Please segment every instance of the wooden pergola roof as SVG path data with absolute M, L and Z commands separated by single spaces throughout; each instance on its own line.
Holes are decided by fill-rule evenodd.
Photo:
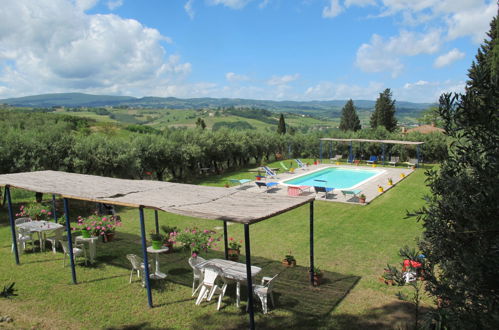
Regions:
M 362 139 L 351 139 L 331 138 L 320 138 L 321 141 L 328 141 L 349 142 L 359 142 L 380 143 L 395 144 L 416 145 L 420 145 L 425 143 L 423 142 L 408 141 L 396 140 L 382 140 Z
M 84 200 L 116 205 L 151 208 L 176 214 L 201 218 L 221 220 L 246 224 L 258 222 L 298 207 L 314 200 L 316 196 L 298 197 L 292 197 L 273 194 L 248 192 L 233 188 L 223 188 L 144 180 L 130 180 L 55 171 L 38 171 L 0 175 L 0 186 L 9 186 L 37 192 L 60 195 L 65 198 Z

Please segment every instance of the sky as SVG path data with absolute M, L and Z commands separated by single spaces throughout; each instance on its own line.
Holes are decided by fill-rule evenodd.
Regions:
M 333 100 L 356 99 L 375 100 L 384 89 L 390 88 L 395 100 L 417 102 L 436 102 L 442 92 L 462 92 L 467 78 L 466 74 L 489 28 L 492 17 L 498 13 L 498 3 L 493 0 L 139 0 L 0 0 L 0 99 L 47 93 L 80 92 L 93 94 L 192 98 L 201 97 L 249 98 L 271 100 Z

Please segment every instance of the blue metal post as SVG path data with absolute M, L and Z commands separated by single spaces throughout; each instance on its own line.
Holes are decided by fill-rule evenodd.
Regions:
M 5 197 L 7 200 L 8 208 L 8 212 L 11 229 L 12 239 L 16 264 L 20 265 L 19 256 L 17 245 L 17 240 L 15 226 L 14 215 L 12 205 L 10 190 L 10 186 L 6 186 L 5 189 Z
M 420 157 L 420 149 L 418 144 L 416 147 L 417 158 L 416 167 L 419 167 Z
M 250 241 L 249 224 L 244 224 L 245 244 L 246 263 L 247 277 L 248 299 L 248 310 L 250 322 L 250 329 L 255 329 L 254 317 L 253 298 L 253 288 L 252 281 L 251 264 Z
M 77 281 L 75 267 L 73 251 L 73 248 L 72 239 L 70 222 L 69 213 L 69 205 L 68 200 L 69 199 L 65 198 L 63 199 L 64 203 L 64 209 L 66 221 L 67 239 L 68 240 L 69 256 L 72 274 L 72 278 L 73 284 L 77 284 Z
M 349 162 L 353 162 L 352 146 L 352 141 L 350 141 L 349 148 L 349 156 L 348 160 Z
M 323 140 L 320 140 L 320 155 L 319 159 L 320 157 L 320 161 L 322 164 L 322 160 L 323 144 Z
M 385 156 L 386 146 L 383 142 L 382 147 L 382 160 L 384 166 L 385 163 Z
M 143 254 L 145 277 L 146 290 L 147 290 L 148 303 L 149 307 L 153 308 L 152 296 L 150 282 L 149 266 L 148 258 L 146 240 L 146 236 L 144 220 L 144 213 L 142 205 L 139 209 L 140 224 L 141 232 L 141 237 Z
M 314 285 L 314 233 L 314 201 L 310 202 L 310 277 L 311 285 Z
M 155 226 L 156 232 L 158 235 L 159 231 L 159 227 L 158 212 L 159 211 L 155 210 Z
M 228 243 L 227 226 L 227 222 L 225 221 L 223 221 L 224 238 L 225 256 L 226 261 L 228 258 Z
M 57 220 L 56 205 L 56 197 L 54 193 L 52 196 L 52 210 L 54 221 L 56 224 L 58 219 Z

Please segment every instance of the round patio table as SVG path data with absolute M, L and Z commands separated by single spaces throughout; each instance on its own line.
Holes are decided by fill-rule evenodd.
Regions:
M 167 277 L 167 274 L 163 273 L 160 271 L 159 258 L 159 254 L 167 252 L 169 249 L 168 247 L 164 247 L 160 249 L 155 249 L 151 246 L 147 248 L 147 252 L 150 253 L 155 254 L 155 272 L 152 274 L 150 274 L 150 278 L 153 279 L 163 279 Z

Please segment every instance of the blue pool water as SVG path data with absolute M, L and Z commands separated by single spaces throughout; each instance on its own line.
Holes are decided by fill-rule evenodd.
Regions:
M 337 168 L 332 167 L 321 170 L 289 180 L 283 182 L 283 184 L 313 186 L 320 186 L 333 187 L 336 189 L 351 189 L 362 183 L 383 172 L 383 170 L 352 169 Z M 323 180 L 326 182 L 320 181 L 315 181 L 318 180 Z

